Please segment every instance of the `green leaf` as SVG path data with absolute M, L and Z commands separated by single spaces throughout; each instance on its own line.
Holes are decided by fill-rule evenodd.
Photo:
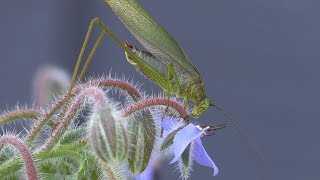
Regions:
M 177 132 L 181 130 L 184 126 L 182 127 L 180 127 L 173 131 L 168 135 L 167 136 L 164 140 L 162 144 L 161 145 L 161 151 L 163 151 L 167 149 L 167 148 L 173 144 L 173 141 L 174 137 L 177 133 Z
M 87 135 L 86 128 L 84 127 L 78 127 L 78 128 L 70 130 L 68 130 L 62 138 L 61 137 L 60 144 L 68 144 L 78 141 L 82 139 Z
M 20 158 L 13 158 L 8 161 L 0 165 L 0 177 L 11 176 L 15 176 L 18 171 L 23 167 L 23 163 Z
M 181 160 L 179 160 L 180 171 L 182 179 L 188 179 L 192 170 L 192 165 L 193 161 L 192 157 L 190 153 L 190 145 L 189 145 L 182 154 L 181 156 Z

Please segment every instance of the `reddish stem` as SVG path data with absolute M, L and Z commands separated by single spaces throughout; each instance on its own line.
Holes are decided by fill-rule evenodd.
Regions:
M 151 98 L 147 99 L 144 99 L 129 106 L 122 112 L 123 116 L 128 116 L 135 112 L 148 107 L 153 106 L 160 106 L 158 105 L 168 106 L 172 108 L 177 111 L 180 115 L 181 118 L 186 119 L 188 116 L 188 114 L 186 110 L 182 105 L 175 101 L 169 100 L 166 98 Z
M 139 91 L 131 84 L 127 82 L 119 80 L 109 79 L 98 79 L 100 80 L 95 80 L 87 82 L 88 83 L 81 84 L 75 87 L 72 91 L 72 96 L 74 96 L 79 93 L 82 89 L 93 86 L 112 87 L 116 87 L 126 91 L 130 94 L 129 95 L 136 100 L 141 98 L 141 95 Z M 56 101 L 51 105 L 51 109 L 50 107 L 39 120 L 33 127 L 31 131 L 26 138 L 26 142 L 30 142 L 35 138 L 37 134 L 43 127 L 56 111 L 60 109 L 62 106 L 67 100 L 67 94 L 65 94 Z
M 110 79 L 103 79 L 101 80 L 95 80 L 88 82 L 84 84 L 79 88 L 84 88 L 90 86 L 95 85 L 107 87 L 114 87 L 127 91 L 130 96 L 136 100 L 137 100 L 141 98 L 141 94 L 140 93 L 137 89 L 136 87 L 135 87 L 131 84 L 125 81 Z M 75 88 L 76 91 L 79 91 L 79 89 Z
M 16 119 L 25 118 L 35 119 L 39 118 L 41 114 L 36 110 L 32 109 L 18 109 L 9 112 L 3 113 L 5 114 L 0 115 L 0 125 L 11 121 Z
M 37 180 L 37 173 L 34 162 L 30 153 L 23 141 L 16 137 L 11 135 L 6 135 L 1 137 L 0 138 L 0 144 L 8 143 L 12 145 L 16 148 L 17 148 L 20 153 L 21 154 L 26 168 L 27 176 L 29 180 Z
M 97 106 L 106 107 L 108 103 L 104 93 L 101 89 L 94 87 L 90 87 L 88 88 L 83 90 L 80 94 L 75 97 L 71 104 L 66 112 L 66 113 L 62 120 L 55 130 L 45 146 L 40 150 L 42 152 L 47 150 L 51 148 L 55 143 L 62 135 L 65 131 L 70 123 L 71 120 L 76 116 L 78 111 L 83 103 L 84 103 L 86 98 L 92 99 L 96 107 Z

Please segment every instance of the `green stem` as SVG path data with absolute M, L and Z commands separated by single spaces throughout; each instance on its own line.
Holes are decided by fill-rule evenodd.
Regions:
M 62 157 L 71 157 L 78 161 L 80 165 L 82 160 L 82 156 L 79 152 L 79 148 L 80 149 L 86 145 L 86 144 L 85 140 L 75 144 L 65 145 L 60 146 L 48 153 L 46 152 L 36 153 L 34 156 L 35 158 L 40 160 L 41 161 L 45 161 L 49 159 L 57 158 Z M 23 165 L 23 161 L 19 158 L 13 158 L 3 164 L 0 165 L 0 177 L 9 176 L 7 175 L 13 174 L 22 169 Z

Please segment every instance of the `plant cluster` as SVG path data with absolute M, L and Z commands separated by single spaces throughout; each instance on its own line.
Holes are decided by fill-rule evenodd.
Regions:
M 211 135 L 220 126 L 196 126 L 188 122 L 189 109 L 185 107 L 178 99 L 152 95 L 147 95 L 138 85 L 123 78 L 102 77 L 77 84 L 72 90 L 71 97 L 66 93 L 56 93 L 67 88 L 69 80 L 63 71 L 48 66 L 38 73 L 35 83 L 35 90 L 36 104 L 31 108 L 16 109 L 3 113 L 0 117 L 0 124 L 3 128 L 7 124 L 22 118 L 27 120 L 30 128 L 26 127 L 27 134 L 16 134 L 12 132 L 5 132 L 0 138 L 0 179 L 18 179 L 25 176 L 30 180 L 43 179 L 153 179 L 159 171 L 159 166 L 163 160 L 173 154 L 175 158 L 169 163 L 177 163 L 182 179 L 188 179 L 193 161 L 205 166 L 213 167 L 214 175 L 218 174 L 218 169 L 206 152 L 200 138 Z

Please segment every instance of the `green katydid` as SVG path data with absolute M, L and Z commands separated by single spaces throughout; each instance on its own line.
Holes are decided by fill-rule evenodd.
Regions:
M 198 72 L 175 39 L 143 9 L 141 5 L 135 0 L 103 0 L 110 7 L 136 38 L 149 52 L 141 51 L 134 51 L 141 59 L 133 57 L 126 51 L 127 60 L 152 81 L 161 87 L 168 95 L 173 94 L 183 98 L 186 103 L 190 100 L 194 102 L 192 116 L 196 118 L 202 115 L 209 106 L 214 106 L 206 94 L 202 78 Z M 127 47 L 131 47 L 132 50 L 136 50 L 132 45 L 127 43 Z M 152 74 L 152 71 L 157 71 L 157 74 Z M 150 65 L 147 68 L 145 64 Z
M 193 117 L 197 118 L 202 115 L 209 106 L 212 106 L 224 113 L 227 118 L 230 119 L 222 109 L 211 103 L 210 99 L 207 97 L 201 76 L 185 54 L 181 47 L 173 37 L 145 11 L 139 3 L 135 0 L 103 0 L 115 13 L 142 45 L 151 52 L 139 51 L 132 52 L 133 46 L 127 42 L 124 46 L 120 40 L 119 40 L 101 20 L 97 18 L 93 20 L 90 26 L 83 46 L 80 53 L 73 76 L 69 91 L 70 91 L 74 84 L 82 58 L 84 51 L 86 47 L 94 24 L 100 25 L 103 29 L 85 63 L 81 73 L 80 74 L 78 80 L 82 79 L 93 56 L 105 33 L 108 33 L 115 42 L 125 50 L 127 60 L 152 81 L 159 86 L 168 94 L 169 99 L 171 94 L 173 94 L 183 98 L 186 105 L 190 100 L 194 102 L 192 114 Z

